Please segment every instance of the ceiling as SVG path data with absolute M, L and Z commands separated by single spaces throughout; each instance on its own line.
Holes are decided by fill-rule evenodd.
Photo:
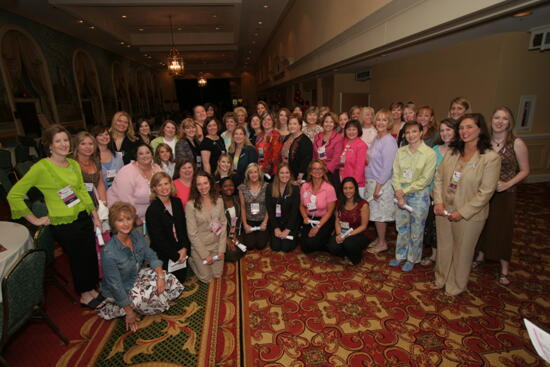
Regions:
M 173 25 L 173 39 L 176 47 L 183 54 L 186 74 L 193 76 L 199 72 L 220 73 L 238 73 L 254 64 L 291 0 L 213 0 L 209 1 L 187 0 L 0 0 L 0 5 L 7 10 L 33 20 L 97 46 L 151 67 L 162 68 L 172 44 L 170 17 Z

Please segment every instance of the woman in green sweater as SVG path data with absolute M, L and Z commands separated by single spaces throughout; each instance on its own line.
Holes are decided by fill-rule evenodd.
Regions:
M 75 161 L 67 157 L 71 151 L 70 136 L 69 132 L 61 125 L 53 125 L 43 132 L 42 143 L 49 156 L 41 160 L 32 166 L 28 173 L 17 182 L 10 191 L 7 198 L 10 206 L 13 220 L 23 217 L 35 226 L 43 226 L 50 225 L 55 238 L 68 256 L 75 288 L 80 295 L 80 301 L 83 306 L 95 308 L 102 302 L 102 298 L 96 290 L 98 279 L 98 263 L 95 248 L 94 226 L 100 228 L 100 223 L 91 198 L 86 189 L 79 164 Z M 24 200 L 27 193 L 32 186 L 38 188 L 43 194 L 48 211 L 47 216 L 37 218 L 28 207 Z

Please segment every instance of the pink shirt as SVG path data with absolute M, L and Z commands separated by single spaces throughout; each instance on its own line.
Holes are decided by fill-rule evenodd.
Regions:
M 365 186 L 365 169 L 367 158 L 367 152 L 368 148 L 364 141 L 359 138 L 355 138 L 354 140 L 350 141 L 346 138 L 343 144 L 343 149 L 339 161 L 344 158 L 344 165 L 340 169 L 340 176 L 341 180 L 347 177 L 353 177 L 357 182 L 360 188 Z
M 335 190 L 333 186 L 327 182 L 322 183 L 319 191 L 313 196 L 312 189 L 312 183 L 306 182 L 301 186 L 300 191 L 301 202 L 308 210 L 308 216 L 321 217 L 327 213 L 328 204 L 337 200 L 336 194 Z
M 319 133 L 315 135 L 313 143 L 314 147 L 313 153 L 314 155 L 314 159 L 322 159 L 326 163 L 327 167 L 330 172 L 334 172 L 338 167 L 339 162 L 339 158 L 343 148 L 343 136 L 335 131 L 333 131 L 328 141 L 326 144 L 323 142 L 324 132 Z M 323 146 L 325 151 L 324 155 L 320 154 L 320 150 L 322 153 Z
M 187 186 L 179 179 L 176 179 L 173 181 L 176 188 L 176 196 L 180 199 L 182 203 L 184 208 L 190 196 L 190 192 L 191 188 Z
M 150 203 L 150 182 L 143 176 L 136 163 L 132 162 L 120 169 L 115 178 L 112 185 L 107 192 L 107 199 L 109 206 L 118 201 L 129 203 L 135 207 L 139 218 L 144 219 L 146 211 Z M 162 171 L 162 170 L 157 164 L 153 164 L 153 174 Z

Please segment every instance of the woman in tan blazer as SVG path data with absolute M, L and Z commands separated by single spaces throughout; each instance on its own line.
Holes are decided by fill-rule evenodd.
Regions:
M 189 239 L 191 243 L 191 258 L 190 265 L 199 280 L 206 283 L 210 282 L 214 278 L 220 278 L 223 272 L 224 260 L 224 254 L 226 250 L 226 217 L 224 211 L 223 201 L 215 189 L 213 178 L 208 174 L 204 172 L 200 172 L 195 176 L 191 190 L 191 199 L 187 202 L 185 212 Z
M 448 295 L 455 296 L 466 290 L 476 243 L 487 219 L 489 208 L 489 201 L 495 191 L 499 177 L 501 164 L 500 156 L 491 149 L 490 135 L 483 116 L 477 113 L 463 115 L 460 121 L 455 135 L 456 139 L 451 145 L 436 173 L 434 192 L 434 212 L 436 216 L 437 244 L 438 248 L 435 272 L 435 281 L 431 287 L 435 289 L 440 289 L 444 287 Z

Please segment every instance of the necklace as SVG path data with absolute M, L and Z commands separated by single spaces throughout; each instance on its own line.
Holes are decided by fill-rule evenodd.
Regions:
M 493 138 L 492 140 L 493 144 L 495 144 L 497 148 L 501 148 L 500 147 L 506 139 L 505 138 L 500 140 L 497 140 Z

